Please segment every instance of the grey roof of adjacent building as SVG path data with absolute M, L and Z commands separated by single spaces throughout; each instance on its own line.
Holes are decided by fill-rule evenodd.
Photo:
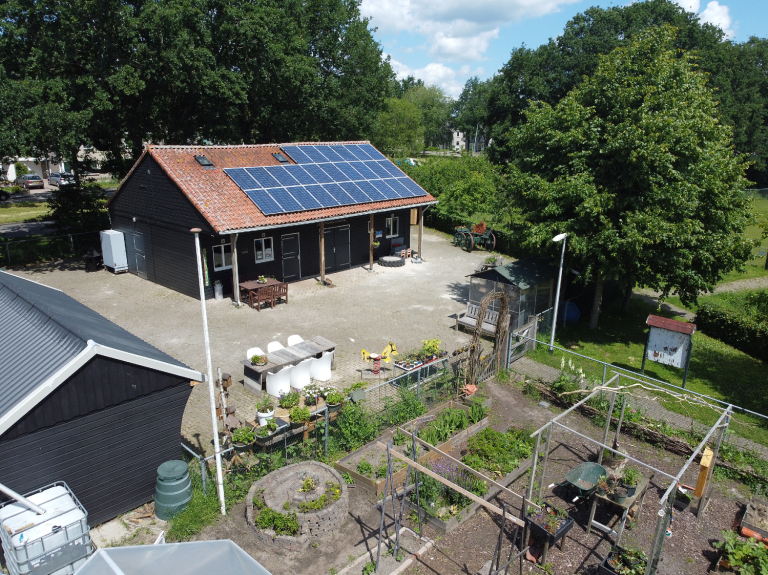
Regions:
M 148 366 L 162 370 L 168 369 L 181 373 L 193 371 L 171 356 L 159 350 L 61 291 L 0 270 L 0 422 L 21 402 L 27 398 L 43 384 L 61 372 L 62 368 L 71 364 L 89 347 L 125 355 L 136 363 L 141 363 L 144 357 Z

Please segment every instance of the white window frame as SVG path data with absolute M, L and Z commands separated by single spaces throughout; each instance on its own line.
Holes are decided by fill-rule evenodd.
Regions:
M 232 254 L 231 247 L 232 247 L 230 243 L 223 243 L 225 244 L 214 245 L 212 248 L 212 252 L 214 267 L 214 271 L 220 271 L 227 270 L 232 268 Z M 216 266 L 217 260 L 217 252 L 220 252 L 219 258 L 225 265 L 221 266 Z M 226 256 L 228 250 L 229 256 L 229 265 L 226 264 Z
M 273 237 L 264 237 L 260 238 L 256 238 L 254 241 L 254 260 L 256 264 L 272 261 L 275 259 L 274 255 L 274 244 Z M 258 253 L 265 253 L 266 249 L 265 245 L 268 240 L 269 244 L 270 256 L 261 258 L 263 259 L 258 259 Z
M 386 238 L 391 238 L 399 236 L 399 217 L 393 216 L 385 219 Z M 392 225 L 393 221 L 395 225 L 395 230 L 392 234 Z

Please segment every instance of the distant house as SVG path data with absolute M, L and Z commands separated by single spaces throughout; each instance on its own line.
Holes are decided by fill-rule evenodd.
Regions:
M 19 492 L 24 493 L 57 481 L 65 481 L 87 509 L 91 525 L 101 523 L 153 499 L 157 467 L 165 461 L 179 458 L 181 422 L 193 380 L 204 381 L 205 375 L 186 366 L 58 290 L 0 271 L 0 482 Z
M 213 297 L 213 282 L 220 280 L 226 293 L 239 294 L 231 288 L 241 281 L 263 275 L 289 282 L 365 265 L 399 247 L 410 247 L 410 222 L 420 224 L 423 210 L 437 201 L 367 142 L 226 146 L 148 146 L 108 204 L 113 229 L 124 233 L 129 269 L 141 277 L 194 297 L 198 295 L 197 261 L 191 228 L 201 228 L 206 297 Z

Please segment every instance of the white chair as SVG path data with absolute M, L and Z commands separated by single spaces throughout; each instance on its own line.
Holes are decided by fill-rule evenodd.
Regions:
M 268 344 L 267 349 L 268 352 L 273 352 L 284 348 L 284 347 L 280 342 L 276 341 L 273 341 Z
M 288 346 L 292 346 L 296 344 L 300 343 L 304 341 L 302 337 L 298 335 L 290 335 L 287 340 Z
M 246 355 L 246 359 L 250 360 L 254 355 L 259 355 L 261 356 L 265 355 L 263 351 L 258 347 L 254 347 L 247 350 Z
M 290 381 L 291 387 L 297 390 L 303 390 L 306 386 L 310 384 L 311 367 L 314 357 L 300 362 L 299 364 L 293 366 L 290 376 Z
M 312 359 L 311 370 L 311 378 L 320 381 L 327 381 L 331 379 L 331 366 L 333 358 L 333 351 L 324 352 L 321 358 L 316 358 Z
M 269 395 L 276 397 L 286 394 L 290 391 L 291 377 L 293 366 L 288 366 L 281 369 L 275 373 L 271 372 L 267 372 L 266 391 Z

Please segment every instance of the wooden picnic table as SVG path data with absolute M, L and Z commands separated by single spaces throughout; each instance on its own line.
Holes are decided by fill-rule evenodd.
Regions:
M 250 307 L 253 307 L 254 299 L 257 303 L 260 290 L 272 286 L 287 284 L 286 282 L 281 282 L 273 278 L 267 278 L 265 283 L 258 282 L 257 280 L 252 280 L 238 283 L 241 290 L 247 290 L 249 294 L 249 303 Z
M 269 372 L 274 372 L 286 366 L 295 365 L 307 359 L 314 357 L 321 357 L 323 352 L 334 350 L 337 344 L 320 336 L 314 336 L 299 343 L 267 353 L 268 362 L 264 365 L 253 365 L 249 359 L 240 361 L 244 368 L 244 383 L 246 388 L 258 395 L 265 389 L 266 379 L 265 375 Z

